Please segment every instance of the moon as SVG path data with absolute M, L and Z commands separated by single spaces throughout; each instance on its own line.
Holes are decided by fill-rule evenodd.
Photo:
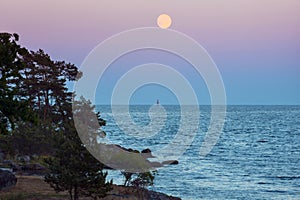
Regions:
M 165 29 L 169 28 L 171 26 L 172 22 L 172 20 L 170 16 L 166 14 L 160 14 L 162 15 L 158 16 L 157 20 L 157 24 L 160 28 Z

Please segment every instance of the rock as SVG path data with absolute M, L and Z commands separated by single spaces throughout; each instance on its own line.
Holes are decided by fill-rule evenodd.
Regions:
M 176 165 L 180 163 L 176 160 L 170 160 L 168 161 L 163 161 L 162 164 L 165 165 Z
M 133 150 L 133 153 L 141 153 L 137 150 Z
M 13 173 L 9 171 L 5 170 L 1 170 L 0 168 L 0 190 L 13 186 L 15 186 L 16 185 L 17 179 Z
M 148 191 L 148 193 L 147 191 L 148 195 L 147 199 L 152 200 L 181 200 L 181 198 L 170 196 L 169 196 L 165 194 L 153 191 Z
M 156 157 L 152 155 L 152 151 L 148 148 L 143 150 L 142 149 L 142 153 L 141 151 L 143 157 L 147 159 L 148 158 L 154 158 Z
M 149 165 L 154 168 L 159 168 L 164 166 L 159 162 L 151 162 L 149 161 L 150 164 Z
M 137 188 L 130 186 L 129 187 L 113 185 L 113 190 L 107 193 L 109 195 L 102 199 L 105 200 L 151 200 L 181 200 L 180 198 L 176 197 L 169 196 L 165 194 L 141 188 Z
M 46 168 L 40 164 L 38 163 L 35 163 L 31 164 L 26 164 L 21 167 L 23 170 L 46 170 Z
M 20 170 L 20 166 L 13 162 L 14 161 L 8 160 L 4 160 L 2 163 L 3 166 L 10 168 L 14 171 L 12 172 L 15 172 L 19 170 Z
M 137 150 L 135 150 L 130 148 L 126 150 L 126 151 L 134 153 L 141 153 Z
M 21 171 L 22 169 L 23 174 L 31 175 L 35 174 L 38 175 L 42 175 L 46 173 L 47 172 L 47 168 L 42 165 L 38 163 L 34 163 L 32 164 L 26 164 L 21 166 Z
M 148 148 L 141 151 L 143 152 L 140 153 L 151 153 L 151 150 Z
M 113 147 L 117 147 L 125 151 L 130 151 L 128 149 L 119 145 L 112 145 Z
M 26 155 L 22 156 L 19 156 L 18 159 L 17 157 L 18 161 L 25 163 L 31 162 L 29 161 L 31 160 L 30 156 Z

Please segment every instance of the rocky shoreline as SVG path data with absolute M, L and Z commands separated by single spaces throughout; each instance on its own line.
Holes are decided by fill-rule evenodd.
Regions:
M 105 200 L 142 200 L 140 199 L 147 200 L 181 200 L 180 198 L 167 195 L 162 193 L 140 188 L 139 189 L 132 187 L 128 187 L 116 185 L 114 185 L 112 190 L 107 197 L 103 198 Z
M 15 186 L 11 186 L 7 188 L 0 190 L 0 199 L 5 198 L 3 199 L 8 199 L 14 197 L 14 199 L 39 200 L 67 200 L 68 196 L 65 192 L 57 193 L 46 183 L 44 181 L 42 177 L 38 176 L 24 176 L 16 175 L 17 183 Z M 104 200 L 165 200 L 181 200 L 180 198 L 167 195 L 162 193 L 139 188 L 121 186 L 117 185 L 113 185 L 113 189 L 110 191 L 106 197 L 102 198 Z M 91 198 L 85 197 L 81 197 L 80 200 L 91 200 Z M 23 198 L 15 198 L 19 196 Z
M 69 199 L 65 194 L 61 197 L 50 197 L 56 194 L 54 190 L 46 183 L 44 181 L 43 176 L 47 173 L 47 168 L 40 164 L 32 161 L 28 155 L 23 158 L 22 156 L 22 162 L 16 163 L 10 160 L 3 160 L 0 163 L 0 199 L 3 194 L 9 195 L 13 195 L 17 194 L 21 192 L 22 195 L 30 195 L 33 193 L 38 196 L 42 195 L 41 197 L 33 199 L 46 200 L 54 200 Z M 162 193 L 149 190 L 142 188 L 138 188 L 131 186 L 127 186 L 113 185 L 113 188 L 103 200 L 168 200 L 180 200 L 180 198 L 167 195 Z M 149 156 L 151 156 L 151 149 L 146 149 L 141 152 L 134 150 L 122 148 L 125 150 L 130 152 L 134 151 L 137 153 L 142 153 L 146 155 L 145 160 Z M 160 165 L 174 164 L 178 164 L 178 161 L 166 161 Z M 45 194 L 39 187 L 42 186 L 41 188 L 47 188 L 47 193 Z M 31 188 L 35 188 L 34 191 L 28 191 L 29 186 Z M 88 200 L 89 198 L 84 197 L 79 199 Z M 30 200 L 30 197 L 25 199 Z M 52 194 L 49 197 L 48 194 Z M 31 185 L 36 184 L 37 186 Z
M 47 188 L 48 193 L 42 197 L 37 199 L 49 200 L 54 198 L 48 198 L 47 195 L 50 190 L 50 193 L 55 194 L 54 190 L 46 183 L 44 181 L 43 177 L 48 171 L 46 167 L 39 163 L 34 160 L 32 156 L 23 156 L 17 158 L 16 162 L 9 160 L 5 160 L 4 155 L 0 161 L 0 200 L 1 198 L 1 194 L 5 191 L 4 193 L 13 194 L 20 190 L 23 194 L 32 193 L 43 194 L 43 191 L 38 190 L 40 189 L 39 185 L 43 185 L 43 188 Z M 148 200 L 180 200 L 180 198 L 171 196 L 158 192 L 148 190 L 144 188 L 139 188 L 131 186 L 127 186 L 113 185 L 113 188 L 103 200 L 141 200 L 139 199 Z M 166 161 L 161 163 L 157 163 L 151 162 L 146 159 L 153 158 L 152 153 L 150 149 L 145 149 L 140 152 L 136 150 L 123 148 L 125 147 L 118 146 L 118 148 L 123 150 L 127 152 L 133 152 L 141 155 L 144 160 L 149 163 L 149 165 L 157 167 L 161 167 L 165 165 L 171 165 L 178 164 L 178 161 L 174 160 Z M 35 191 L 29 191 L 28 186 L 32 186 L 31 188 L 35 188 Z M 111 169 L 111 168 L 105 165 L 105 169 Z M 69 198 L 63 197 L 57 199 L 67 199 Z M 31 184 L 37 184 L 37 187 L 36 187 Z M 90 199 L 88 198 L 80 198 L 83 199 Z

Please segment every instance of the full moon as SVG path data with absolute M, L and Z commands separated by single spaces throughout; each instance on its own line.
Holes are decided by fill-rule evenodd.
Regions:
M 157 19 L 157 24 L 160 28 L 165 29 L 169 28 L 171 26 L 172 22 L 172 20 L 170 16 L 166 14 L 161 14 Z

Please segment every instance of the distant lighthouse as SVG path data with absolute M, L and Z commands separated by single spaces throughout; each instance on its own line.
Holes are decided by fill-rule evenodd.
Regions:
M 156 104 L 159 105 L 160 103 L 159 104 L 159 99 L 157 99 Z

